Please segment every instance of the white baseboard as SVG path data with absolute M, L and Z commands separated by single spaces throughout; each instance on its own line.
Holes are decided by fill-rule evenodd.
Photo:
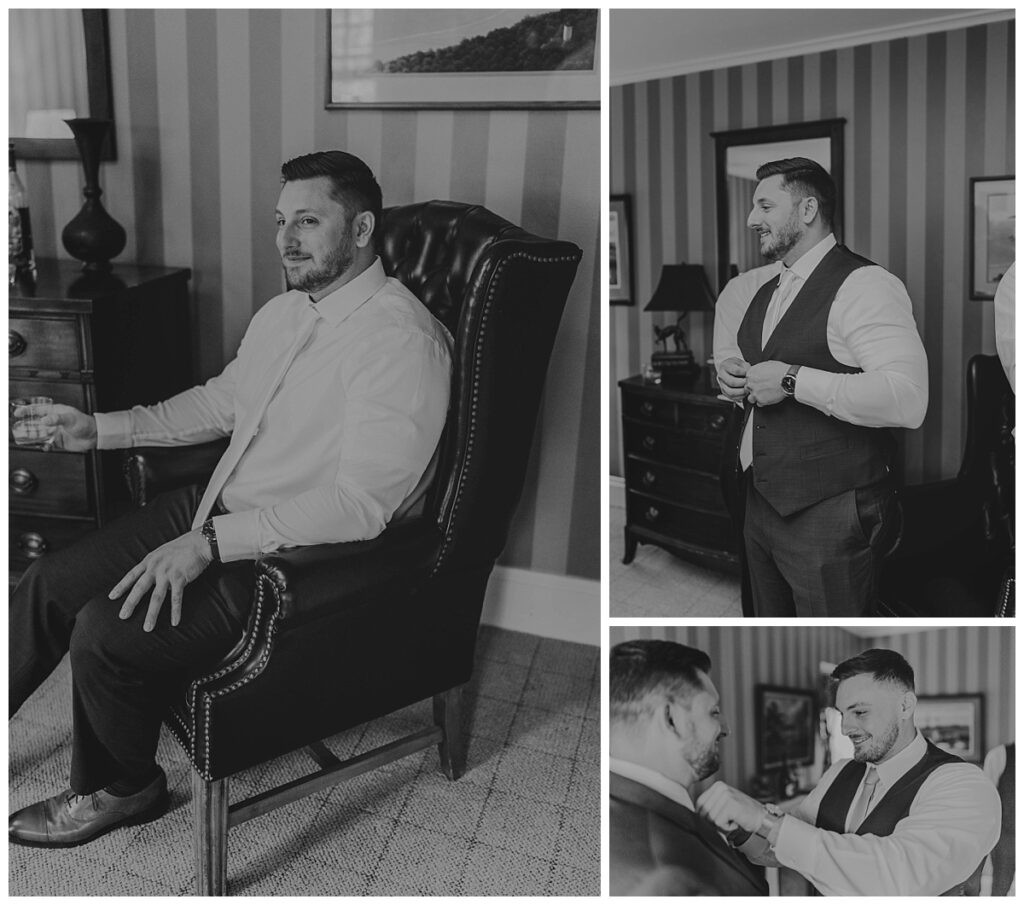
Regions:
M 493 626 L 555 639 L 595 645 L 600 645 L 601 623 L 600 582 L 515 568 L 497 566 L 489 579 L 481 621 Z
M 610 474 L 609 479 L 609 505 L 614 508 L 625 509 L 625 483 L 624 478 Z

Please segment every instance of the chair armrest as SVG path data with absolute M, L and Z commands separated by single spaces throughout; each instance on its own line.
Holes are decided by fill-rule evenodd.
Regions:
M 144 505 L 159 493 L 191 484 L 206 484 L 230 440 L 226 438 L 198 445 L 169 447 L 138 447 L 127 451 L 124 467 L 124 474 L 133 503 L 137 506 Z

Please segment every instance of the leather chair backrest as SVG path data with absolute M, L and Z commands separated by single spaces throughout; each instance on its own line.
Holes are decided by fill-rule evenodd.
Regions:
M 451 332 L 455 340 L 451 401 L 437 477 L 428 505 L 428 515 L 437 521 L 443 540 L 435 570 L 491 566 L 505 544 L 511 519 L 522 491 L 548 363 L 561 314 L 582 252 L 574 244 L 535 236 L 481 207 L 449 201 L 433 201 L 385 209 L 377 246 L 387 273 L 403 282 Z
M 958 478 L 969 483 L 983 501 L 986 539 L 1001 544 L 1013 544 L 1014 492 L 1014 396 L 998 356 L 977 354 L 969 360 L 967 370 L 967 442 Z

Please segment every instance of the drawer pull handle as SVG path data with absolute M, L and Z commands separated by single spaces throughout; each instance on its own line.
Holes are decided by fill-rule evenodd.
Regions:
M 48 544 L 45 538 L 37 532 L 30 531 L 22 533 L 19 537 L 18 546 L 20 551 L 29 558 L 36 559 L 44 555 L 48 547 Z
M 643 402 L 641 406 L 641 411 L 643 415 L 648 416 L 652 416 L 655 410 L 655 406 L 652 402 L 648 400 Z
M 645 450 L 649 451 L 653 451 L 656 445 L 656 438 L 650 435 L 645 435 L 642 444 Z
M 661 514 L 659 509 L 654 506 L 650 506 L 645 510 L 644 517 L 649 522 L 655 522 L 659 519 Z
M 31 494 L 38 488 L 39 484 L 37 476 L 29 470 L 25 468 L 20 467 L 11 471 L 9 475 L 9 486 L 11 493 L 23 496 Z
M 657 478 L 656 474 L 649 470 L 644 472 L 642 478 L 642 482 L 645 487 L 653 487 L 657 482 Z
M 9 357 L 16 357 L 24 353 L 27 347 L 27 342 L 23 336 L 17 331 L 9 328 Z
M 709 424 L 712 430 L 717 431 L 721 431 L 724 427 L 726 423 L 726 419 L 724 415 L 719 413 L 714 415 L 710 420 Z

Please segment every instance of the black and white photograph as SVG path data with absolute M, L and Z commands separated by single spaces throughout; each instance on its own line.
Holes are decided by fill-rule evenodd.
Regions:
M 611 895 L 648 896 L 1013 896 L 1015 872 L 1015 634 L 1013 625 L 940 628 L 861 624 L 856 626 L 685 626 L 612 624 L 609 634 L 609 874 Z M 967 716 L 977 756 L 957 743 Z M 783 713 L 779 722 L 761 718 L 766 701 Z M 949 704 L 941 717 L 946 745 L 936 738 L 939 701 Z M 782 754 L 765 761 L 765 749 Z
M 599 91 L 559 92 L 558 83 L 597 84 L 598 10 L 430 11 L 290 9 L 9 10 L 9 895 L 14 896 L 595 896 L 600 894 L 601 392 L 602 218 Z M 395 71 L 427 90 L 389 107 L 375 91 Z M 368 81 L 372 93 L 333 105 L 324 90 L 334 78 Z M 457 98 L 478 50 L 493 91 Z M 517 52 L 525 70 L 513 96 L 506 69 Z M 422 55 L 444 63 L 435 79 Z
M 607 409 L 610 617 L 615 618 L 954 618 L 1014 615 L 1014 306 L 1015 18 L 1014 9 L 759 9 L 611 9 L 609 16 L 609 194 L 631 198 L 635 305 L 609 308 Z M 702 277 L 665 294 L 666 275 L 685 267 Z M 665 337 L 682 331 L 686 347 L 667 349 Z

